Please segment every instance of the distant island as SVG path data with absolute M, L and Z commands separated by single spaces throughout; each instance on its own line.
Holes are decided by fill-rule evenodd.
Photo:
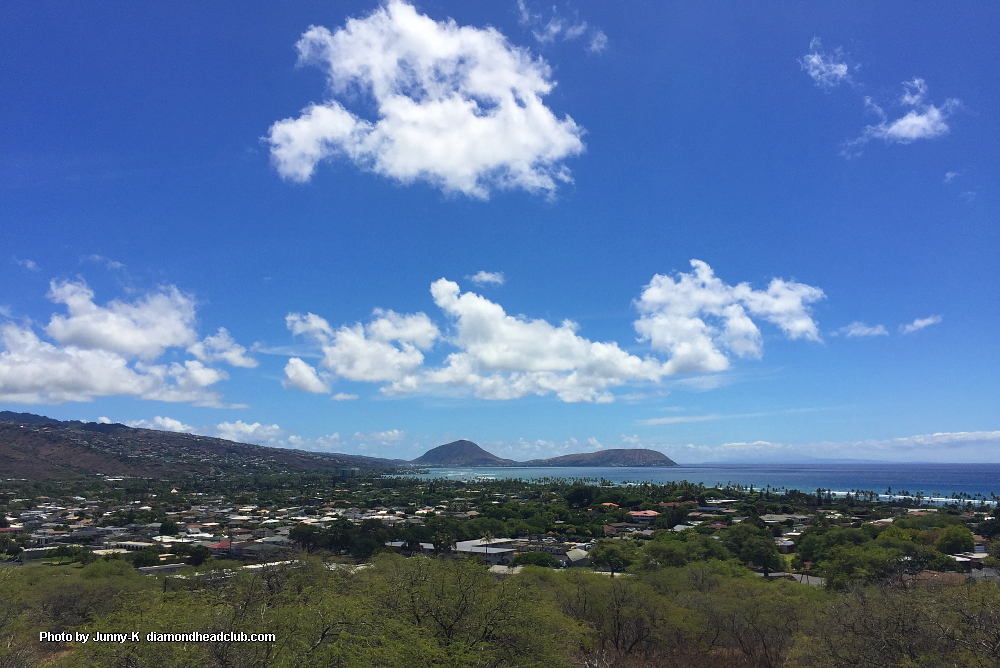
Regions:
M 126 425 L 57 420 L 35 414 L 0 411 L 0 478 L 55 479 L 86 475 L 157 477 L 184 476 L 208 477 L 287 472 L 334 472 L 351 476 L 353 470 L 395 470 L 411 468 L 480 467 L 665 467 L 678 465 L 660 452 L 647 449 L 614 449 L 520 462 L 495 456 L 471 441 L 461 440 L 435 447 L 413 461 L 253 445 L 194 434 L 135 428 Z
M 609 449 L 596 452 L 571 454 L 545 459 L 538 459 L 520 462 L 495 456 L 473 442 L 466 440 L 458 440 L 432 449 L 410 463 L 415 466 L 432 467 L 662 467 L 677 466 L 676 463 L 658 451 L 647 449 Z

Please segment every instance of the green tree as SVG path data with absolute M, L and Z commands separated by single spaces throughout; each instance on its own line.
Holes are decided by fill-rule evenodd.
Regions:
M 309 524 L 301 523 L 294 526 L 289 532 L 289 540 L 301 546 L 307 553 L 317 546 L 317 543 L 320 538 L 320 531 L 316 526 Z
M 525 552 L 519 554 L 514 557 L 511 563 L 512 566 L 532 565 L 550 568 L 559 568 L 563 565 L 561 561 L 551 554 L 543 552 Z
M 159 531 L 160 535 L 169 536 L 176 536 L 179 531 L 177 524 L 169 519 L 165 519 L 160 525 Z
M 631 541 L 612 539 L 601 539 L 589 552 L 591 565 L 597 568 L 610 570 L 613 577 L 616 572 L 622 572 L 638 558 L 638 549 Z
M 966 526 L 954 524 L 944 528 L 935 542 L 935 548 L 939 551 L 946 554 L 955 554 L 973 550 L 975 544 L 973 534 Z
M 745 541 L 739 553 L 739 558 L 746 563 L 761 569 L 767 578 L 772 571 L 781 569 L 782 565 L 781 557 L 773 539 L 758 536 L 754 536 Z
M 192 545 L 188 551 L 185 561 L 188 565 L 195 566 L 200 566 L 211 557 L 211 551 L 203 545 Z
M 128 558 L 136 568 L 142 567 L 154 566 L 160 564 L 159 555 L 159 551 L 154 547 L 147 547 L 140 550 L 129 553 Z
M 827 586 L 833 589 L 845 589 L 851 584 L 856 582 L 867 583 L 886 582 L 899 579 L 902 575 L 905 562 L 898 551 L 872 545 L 864 546 L 857 546 L 849 544 L 839 544 L 830 549 L 822 560 L 816 564 L 815 569 L 826 581 Z

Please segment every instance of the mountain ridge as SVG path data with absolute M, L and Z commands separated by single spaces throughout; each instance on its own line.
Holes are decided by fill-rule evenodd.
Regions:
M 549 458 L 518 461 L 497 457 L 473 442 L 463 439 L 433 448 L 417 459 L 411 460 L 410 464 L 432 468 L 463 467 L 554 467 L 655 466 L 659 467 L 678 466 L 675 462 L 658 451 L 647 449 L 609 449 L 587 453 L 576 453 Z
M 463 439 L 432 448 L 414 460 L 390 459 L 338 453 L 306 451 L 249 444 L 193 434 L 137 428 L 118 423 L 101 423 L 57 420 L 35 414 L 0 411 L 0 478 L 44 479 L 94 475 L 167 478 L 173 476 L 211 477 L 286 472 L 336 472 L 354 468 L 369 470 L 388 469 L 464 467 L 508 467 L 673 466 L 678 465 L 658 451 L 640 449 L 612 449 L 521 462 L 496 456 L 471 441 Z

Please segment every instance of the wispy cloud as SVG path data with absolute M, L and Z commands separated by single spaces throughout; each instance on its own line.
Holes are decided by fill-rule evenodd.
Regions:
M 863 100 L 865 109 L 879 117 L 879 123 L 866 126 L 860 136 L 843 144 L 841 155 L 848 159 L 860 156 L 862 147 L 874 139 L 881 140 L 887 144 L 908 144 L 921 139 L 933 139 L 947 134 L 950 130 L 947 120 L 955 110 L 961 107 L 961 101 L 951 97 L 939 105 L 927 101 L 928 86 L 923 78 L 915 77 L 909 81 L 903 82 L 903 94 L 893 103 L 907 110 L 901 116 L 891 117 L 872 96 L 865 96 Z M 800 66 L 812 79 L 817 87 L 827 91 L 846 82 L 857 88 L 862 86 L 852 79 L 851 71 L 859 68 L 850 66 L 840 47 L 829 53 L 824 51 L 820 40 L 817 36 L 810 43 L 810 51 L 799 60 Z M 946 183 L 958 174 L 950 171 L 945 178 Z
M 949 183 L 962 174 L 958 172 L 950 171 L 944 175 L 943 183 Z
M 517 4 L 521 26 L 529 29 L 538 43 L 550 43 L 560 39 L 564 41 L 575 40 L 589 34 L 586 48 L 588 52 L 599 53 L 607 47 L 608 39 L 604 32 L 599 29 L 589 28 L 587 22 L 577 19 L 571 19 L 561 15 L 555 5 L 550 8 L 551 14 L 547 17 L 541 12 L 532 11 L 526 0 L 518 0 Z
M 16 264 L 22 267 L 31 271 L 39 271 L 40 268 L 37 263 L 30 259 L 20 259 L 13 255 L 12 261 Z
M 802 413 L 810 413 L 820 411 L 829 410 L 829 407 L 806 407 L 764 412 L 754 412 L 735 414 L 721 414 L 715 413 L 702 415 L 682 416 L 675 416 L 647 419 L 638 421 L 638 424 L 650 426 L 707 422 L 720 420 L 745 419 Z
M 500 286 L 505 283 L 503 272 L 488 272 L 482 270 L 467 278 L 478 285 L 490 284 Z
M 607 47 L 608 43 L 608 39 L 606 35 L 602 30 L 597 30 L 591 37 L 587 47 L 587 51 L 593 53 L 599 53 L 604 51 Z
M 942 322 L 943 317 L 939 315 L 932 315 L 928 317 L 915 319 L 912 323 L 901 325 L 899 330 L 904 334 L 909 334 L 920 330 L 932 325 Z
M 670 456 L 681 462 L 790 461 L 806 459 L 863 459 L 893 461 L 982 462 L 1000 462 L 1000 431 L 970 431 L 966 432 L 943 432 L 888 439 L 872 439 L 794 443 L 779 443 L 760 440 L 749 442 L 731 442 L 716 446 L 691 444 L 679 446 L 668 446 L 661 448 Z M 952 490 L 937 490 L 946 493 Z
M 901 106 L 911 108 L 904 115 L 893 119 L 870 97 L 865 97 L 865 107 L 882 119 L 878 124 L 867 126 L 859 137 L 846 143 L 841 154 L 849 158 L 860 155 L 859 149 L 873 139 L 879 139 L 888 144 L 908 144 L 921 139 L 932 139 L 946 135 L 950 130 L 946 121 L 953 112 L 961 106 L 960 100 L 953 98 L 948 99 L 939 106 L 926 101 L 927 85 L 922 78 L 915 78 L 911 81 L 903 83 L 904 91 L 897 103 Z
M 812 78 L 816 86 L 828 90 L 841 84 L 851 82 L 850 69 L 840 46 L 829 54 L 823 51 L 820 37 L 815 37 L 810 43 L 810 52 L 800 59 L 801 68 Z
M 81 261 L 89 262 L 103 265 L 108 269 L 119 269 L 124 268 L 124 264 L 101 255 L 97 254 L 92 254 L 82 258 Z
M 889 335 L 887 330 L 882 324 L 871 326 L 859 321 L 855 321 L 835 332 L 837 334 L 841 334 L 849 338 L 856 337 L 864 337 L 885 336 Z
M 353 440 L 368 443 L 390 444 L 402 441 L 405 436 L 405 432 L 397 429 L 367 433 L 356 432 L 352 437 Z

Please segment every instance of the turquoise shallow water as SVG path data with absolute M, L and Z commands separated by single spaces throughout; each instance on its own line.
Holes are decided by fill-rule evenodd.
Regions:
M 428 474 L 417 474 L 425 478 L 473 479 L 478 477 L 530 479 L 549 478 L 578 479 L 582 478 L 603 479 L 616 483 L 635 482 L 660 483 L 685 480 L 710 486 L 729 483 L 762 487 L 767 486 L 812 492 L 819 488 L 843 492 L 854 490 L 915 494 L 920 493 L 927 497 L 947 497 L 964 494 L 972 496 L 979 494 L 989 498 L 991 493 L 1000 494 L 1000 464 L 853 463 L 849 464 L 712 464 L 671 467 L 463 468 L 429 469 Z

